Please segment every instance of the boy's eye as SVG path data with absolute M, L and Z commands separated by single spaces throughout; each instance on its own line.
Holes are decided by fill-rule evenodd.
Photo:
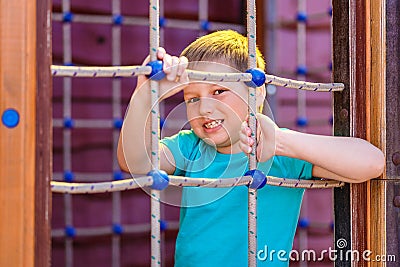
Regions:
M 189 99 L 185 102 L 188 103 L 194 103 L 200 100 L 200 98 L 198 97 L 194 97 Z
M 219 89 L 214 91 L 214 95 L 219 95 L 225 92 L 226 91 L 228 90 L 223 89 Z

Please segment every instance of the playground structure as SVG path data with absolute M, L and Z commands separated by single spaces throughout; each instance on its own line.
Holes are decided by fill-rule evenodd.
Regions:
M 336 125 L 345 124 L 349 117 L 348 116 L 354 114 L 360 116 L 358 119 L 358 121 L 356 120 L 354 125 L 356 125 L 356 123 L 361 123 L 363 120 L 364 122 L 363 116 L 365 116 L 369 121 L 371 117 L 372 119 L 372 115 L 370 118 L 369 116 L 373 114 L 374 115 L 380 115 L 378 114 L 373 112 L 369 113 L 370 111 L 367 109 L 368 112 L 361 110 L 362 111 L 356 110 L 350 113 L 350 109 L 347 107 L 340 107 L 343 109 L 340 109 L 340 116 L 338 117 L 337 115 L 335 118 L 335 128 L 336 126 Z M 356 76 L 354 81 L 354 77 L 347 77 L 349 78 L 340 77 L 336 79 L 336 77 L 335 76 L 335 80 L 345 81 L 349 81 L 353 83 L 355 83 L 351 86 L 347 88 L 363 88 L 361 87 L 355 87 L 355 84 L 356 86 L 358 81 L 358 83 L 362 82 L 361 83 L 366 81 L 366 78 L 362 76 L 361 77 L 357 76 Z M 375 97 L 368 96 L 367 100 L 368 99 L 371 99 L 371 102 L 367 103 L 376 109 L 373 110 L 379 110 L 381 109 L 377 109 L 382 107 L 382 92 L 381 94 Z M 375 136 L 369 136 L 369 133 L 367 132 L 357 133 L 358 130 L 353 130 L 355 131 L 351 134 L 358 135 L 360 135 L 367 138 L 374 142 L 379 142 L 373 139 L 373 138 L 382 137 L 383 134 Z M 377 81 L 373 79 L 377 79 L 374 75 L 372 79 L 367 81 L 372 85 L 376 87 L 373 88 L 381 88 L 376 86 L 381 85 L 382 85 L 382 80 L 379 80 Z M 351 240 L 355 243 L 351 243 L 357 245 L 358 242 L 365 242 L 365 244 L 368 244 L 368 238 L 364 240 L 362 236 L 357 236 L 357 238 L 356 239 L 352 238 L 347 240 Z M 358 45 L 366 51 L 368 51 L 368 49 L 364 47 L 366 46 L 364 42 L 363 44 L 357 43 L 359 42 L 358 39 L 356 40 L 352 40 L 357 42 L 355 43 L 350 44 L 356 46 Z M 363 194 L 363 187 L 358 188 L 358 186 L 353 186 L 352 184 L 351 188 L 352 186 L 351 190 L 358 190 L 359 194 Z M 360 98 L 364 99 L 365 95 L 360 95 L 362 96 L 357 95 L 355 92 L 350 90 L 351 93 L 355 94 L 353 97 L 357 99 L 357 97 Z M 334 66 L 340 66 L 340 64 L 345 64 L 342 62 L 346 62 L 345 59 L 344 61 L 334 62 Z M 372 122 L 374 123 L 366 123 L 370 125 L 369 127 L 372 127 L 370 128 L 371 130 L 374 125 L 376 126 L 376 119 Z M 335 229 L 335 231 L 346 231 L 346 227 L 340 227 L 340 229 Z M 350 58 L 354 61 L 355 60 L 360 60 L 360 58 L 354 55 L 354 58 Z M 382 54 L 380 54 L 381 56 L 377 58 L 381 60 L 379 61 L 373 61 L 376 62 L 382 62 L 383 58 L 382 57 Z M 361 18 L 357 17 L 361 15 L 350 13 L 360 20 Z M 376 16 L 380 15 L 375 13 L 377 12 L 375 9 L 374 12 L 372 15 Z M 374 133 L 378 132 L 379 133 L 377 130 L 379 130 L 383 129 L 383 128 L 379 126 L 378 128 Z M 376 246 L 380 244 L 378 243 L 374 243 L 370 245 Z M 361 75 L 363 72 L 354 72 L 358 74 L 356 75 Z M 376 72 L 371 71 L 372 72 L 368 74 L 371 75 Z M 362 130 L 364 126 L 360 126 L 360 131 Z M 346 22 L 346 18 L 339 17 L 339 18 L 345 20 Z M 379 56 L 379 52 L 378 54 L 374 54 L 375 57 Z M 370 91 L 375 94 L 378 92 L 376 91 Z M 44 183 L 47 187 L 45 188 L 48 188 L 48 183 Z M 347 68 L 337 68 L 343 70 Z M 349 223 L 345 225 L 353 225 L 353 223 L 351 224 Z M 340 55 L 342 54 L 338 53 L 334 55 L 337 56 L 335 55 Z M 379 188 L 377 189 L 382 190 L 382 188 L 378 186 Z M 28 112 L 30 116 L 32 113 L 32 112 Z M 380 119 L 382 119 L 382 113 L 380 116 Z M 374 186 L 372 184 L 372 188 L 375 190 Z M 42 193 L 46 193 L 46 190 L 43 191 L 45 192 L 39 192 Z M 375 211 L 376 212 L 380 212 L 382 211 L 376 210 Z M 378 121 L 380 124 L 378 125 L 381 125 L 382 122 Z M 378 29 L 374 28 L 372 28 L 376 31 Z M 343 97 L 344 94 L 343 94 L 339 96 L 342 97 Z M 21 116 L 21 118 L 24 118 L 26 116 Z M 379 225 L 385 224 L 381 222 Z M 369 209 L 372 211 L 374 211 L 375 210 L 373 209 Z M 382 11 L 382 7 L 381 9 L 376 9 Z M 10 151 L 15 151 L 12 149 L 10 149 Z M 364 134 L 367 136 L 363 136 L 361 135 Z M 18 129 L 18 127 L 17 127 L 13 129 Z M 14 137 L 12 136 L 8 137 L 10 138 Z M 354 199 L 353 202 L 353 204 L 356 199 Z M 363 226 L 364 228 L 364 224 L 359 226 Z M 36 249 L 41 249 L 41 247 L 40 247 Z M 379 83 L 377 85 L 377 82 L 381 82 Z M 367 88 L 368 88 L 368 86 L 364 86 Z M 346 109 L 347 111 L 347 116 L 346 114 Z M 9 131 L 9 129 L 5 129 L 8 131 Z M 342 128 L 342 131 L 345 131 L 345 129 L 343 130 Z M 374 184 L 374 182 L 370 182 L 373 184 Z M 382 68 L 383 68 L 383 66 L 379 67 Z M 7 99 L 8 99 L 8 97 L 4 98 Z M 346 103 L 342 104 L 345 105 L 346 105 Z M 334 3 L 334 7 L 335 9 L 335 5 Z M 2 150 L 3 152 L 3 148 L 2 146 Z M 362 203 L 363 205 L 366 203 Z M 383 217 L 379 217 L 377 218 L 381 218 Z M 378 196 L 382 196 L 382 193 L 381 195 Z M 357 221 L 353 222 L 356 223 Z M 375 68 L 377 67 L 375 66 L 374 66 Z M 369 76 L 368 80 L 370 78 Z M 15 165 L 12 166 L 15 167 Z M 7 218 L 7 216 L 4 217 Z M 371 223 L 373 223 L 372 220 Z M 342 226 L 342 224 L 339 225 Z M 3 248 L 3 247 L 4 246 L 0 247 Z M 352 47 L 354 46 L 349 46 Z M 356 50 L 359 51 L 361 50 Z M 345 74 L 340 74 L 343 75 Z M 356 102 L 359 103 L 361 102 Z M 337 105 L 336 108 L 338 107 Z M 361 116 L 360 114 L 361 111 Z M 378 141 L 381 142 L 383 141 Z M 4 146 L 6 145 L 5 143 Z M 377 200 L 372 200 L 375 201 Z M 18 200 L 17 203 L 19 202 Z M 48 201 L 47 204 L 48 206 Z M 44 237 L 39 237 L 42 238 Z

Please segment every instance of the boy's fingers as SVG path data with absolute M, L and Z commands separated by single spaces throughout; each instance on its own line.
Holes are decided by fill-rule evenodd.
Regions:
M 157 57 L 159 60 L 163 60 L 164 57 L 166 53 L 166 51 L 163 47 L 159 47 L 157 50 Z
M 171 70 L 172 60 L 172 56 L 168 55 L 170 54 L 165 54 L 163 60 L 163 70 L 167 75 L 169 74 Z
M 179 64 L 179 58 L 175 56 L 172 56 L 171 59 L 171 66 L 169 68 L 169 73 L 167 73 L 167 80 L 172 81 L 174 81 L 177 77 L 177 71 Z
M 177 74 L 178 76 L 182 76 L 184 73 L 188 65 L 188 60 L 185 56 L 181 56 L 179 59 L 179 63 L 177 67 Z
M 246 145 L 242 143 L 239 143 L 239 146 L 242 151 L 247 154 L 251 153 L 251 147 Z

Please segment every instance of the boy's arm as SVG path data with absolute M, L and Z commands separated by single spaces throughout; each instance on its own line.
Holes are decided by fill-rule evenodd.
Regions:
M 117 154 L 118 163 L 123 171 L 139 174 L 144 174 L 152 169 L 159 168 L 151 166 L 150 137 L 150 122 L 151 106 L 150 83 L 146 77 L 142 75 L 138 77 L 137 86 L 132 96 L 125 116 L 118 143 Z M 185 70 L 187 66 L 187 60 L 185 57 L 177 58 L 166 54 L 164 49 L 160 48 L 157 54 L 158 59 L 164 60 L 163 69 L 167 77 L 160 82 L 160 100 L 164 99 L 182 90 L 183 86 L 179 86 L 177 82 L 184 83 L 188 82 L 187 74 Z M 164 145 L 160 144 L 160 168 L 170 174 L 175 170 L 174 161 L 171 152 Z M 144 61 L 144 65 L 148 63 L 148 58 Z
M 383 153 L 377 148 L 363 139 L 348 137 L 326 136 L 309 134 L 288 130 L 279 129 L 273 121 L 265 115 L 257 114 L 259 133 L 260 136 L 257 151 L 259 161 L 266 161 L 274 155 L 278 155 L 301 159 L 313 164 L 313 176 L 338 180 L 355 183 L 356 182 L 362 182 L 377 177 L 382 174 L 385 163 L 385 159 Z M 244 152 L 248 152 L 254 141 L 249 138 L 249 130 L 244 122 L 241 132 L 241 147 Z
M 383 172 L 385 161 L 383 153 L 377 148 L 368 142 L 362 139 L 349 137 L 325 136 L 308 134 L 287 130 L 278 130 L 276 134 L 276 155 L 282 155 L 301 159 L 309 162 L 313 164 L 313 176 L 338 180 L 355 183 L 356 182 L 362 182 L 380 176 Z

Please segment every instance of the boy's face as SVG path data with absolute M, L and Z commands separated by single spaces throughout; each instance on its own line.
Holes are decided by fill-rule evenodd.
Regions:
M 219 82 L 215 83 L 201 82 L 195 82 L 190 84 L 184 90 L 184 97 L 187 108 L 187 114 L 190 124 L 196 135 L 211 145 L 215 146 L 218 152 L 228 154 L 241 152 L 238 143 L 241 124 L 246 118 L 248 113 L 247 97 L 248 89 L 242 82 Z M 233 69 L 225 65 L 207 62 L 196 66 L 196 70 L 208 72 L 234 72 Z

